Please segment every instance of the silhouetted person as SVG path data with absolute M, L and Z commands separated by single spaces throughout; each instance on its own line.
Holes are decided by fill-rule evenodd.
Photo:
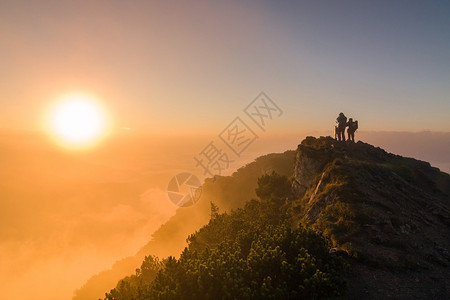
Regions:
M 353 121 L 353 119 L 351 118 L 349 118 L 349 122 L 347 124 L 348 128 L 347 130 L 348 136 L 348 140 L 352 140 L 350 141 L 354 142 L 354 134 L 355 132 L 358 128 L 358 121 Z
M 338 140 L 341 141 L 345 141 L 345 128 L 347 125 L 347 117 L 341 112 L 337 118 L 336 120 L 338 124 L 337 129 Z

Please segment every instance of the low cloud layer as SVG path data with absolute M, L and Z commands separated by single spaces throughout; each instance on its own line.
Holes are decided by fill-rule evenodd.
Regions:
M 195 169 L 193 158 L 216 136 L 166 138 L 146 137 L 124 137 L 112 140 L 93 152 L 79 153 L 67 153 L 48 144 L 46 139 L 38 135 L 1 132 L 0 137 L 0 202 L 0 288 L 6 299 L 64 300 L 72 297 L 74 290 L 83 285 L 92 275 L 109 268 L 114 262 L 124 257 L 135 254 L 150 238 L 152 233 L 175 213 L 176 207 L 167 199 L 166 186 L 171 177 L 179 172 Z M 357 132 L 357 138 L 385 149 L 390 152 L 427 161 L 446 172 L 450 172 L 450 133 L 368 132 Z M 294 149 L 306 135 L 326 135 L 322 133 L 305 133 L 291 132 L 283 134 L 269 134 L 262 136 L 239 158 L 234 161 L 227 172 L 229 173 L 260 155 Z

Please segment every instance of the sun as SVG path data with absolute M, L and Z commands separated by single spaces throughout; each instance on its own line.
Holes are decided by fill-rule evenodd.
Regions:
M 67 147 L 74 148 L 85 148 L 94 145 L 103 137 L 107 134 L 109 122 L 108 117 L 105 110 L 93 96 L 82 94 L 70 94 L 62 97 L 54 104 L 49 111 L 48 118 L 48 126 L 51 134 L 57 142 Z

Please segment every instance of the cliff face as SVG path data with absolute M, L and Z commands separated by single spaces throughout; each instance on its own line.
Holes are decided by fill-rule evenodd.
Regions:
M 352 265 L 353 271 L 349 279 L 350 287 L 350 297 L 358 298 L 385 299 L 390 297 L 406 299 L 414 298 L 425 299 L 450 298 L 450 290 L 448 285 L 450 274 L 450 176 L 424 162 L 387 153 L 383 150 L 361 142 L 355 143 L 341 143 L 329 138 L 316 139 L 309 137 L 298 146 L 296 160 L 294 167 L 293 190 L 297 199 L 293 204 L 293 209 L 296 213 L 293 222 L 307 224 L 329 237 L 334 246 L 345 251 Z

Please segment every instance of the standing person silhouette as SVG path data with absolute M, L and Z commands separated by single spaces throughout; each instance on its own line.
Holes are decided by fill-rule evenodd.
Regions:
M 345 129 L 347 125 L 347 117 L 341 112 L 337 118 L 336 120 L 338 124 L 337 130 L 338 132 L 338 141 L 345 141 Z
M 349 122 L 347 124 L 348 128 L 347 130 L 348 136 L 348 140 L 352 140 L 350 141 L 354 142 L 354 134 L 357 129 L 358 129 L 358 125 L 357 121 L 353 121 L 353 119 L 351 118 L 349 118 Z

